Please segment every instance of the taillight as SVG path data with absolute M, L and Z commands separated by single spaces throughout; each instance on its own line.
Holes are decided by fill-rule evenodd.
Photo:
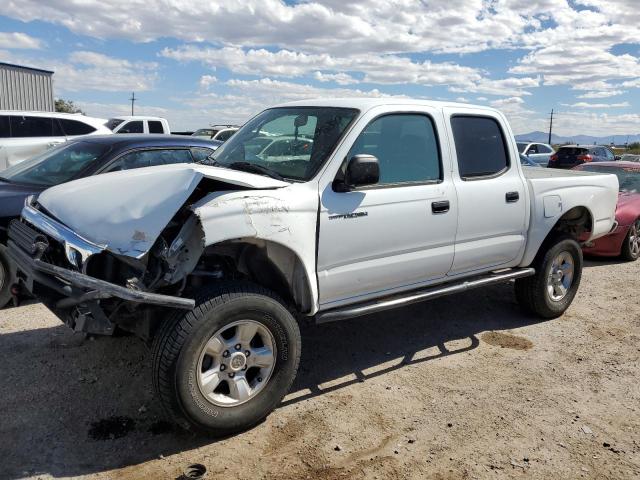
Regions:
M 558 159 L 558 155 L 556 154 L 554 154 L 550 156 L 549 162 L 553 162 L 552 163 L 557 161 Z
M 590 154 L 586 154 L 584 155 L 579 155 L 577 156 L 577 160 L 587 163 L 587 162 L 591 162 L 593 158 Z

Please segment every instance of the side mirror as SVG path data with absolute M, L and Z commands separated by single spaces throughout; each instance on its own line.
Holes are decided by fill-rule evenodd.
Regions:
M 621 160 L 622 157 L 619 155 L 615 155 L 614 158 L 614 160 L 618 161 Z
M 361 186 L 372 185 L 379 182 L 379 162 L 376 156 L 365 154 L 359 154 L 352 157 L 348 162 L 343 180 L 337 183 L 336 187 L 338 191 L 346 191 Z

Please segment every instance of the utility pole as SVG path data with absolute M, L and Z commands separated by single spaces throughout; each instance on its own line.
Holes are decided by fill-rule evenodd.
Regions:
M 554 111 L 553 108 L 550 114 L 550 123 L 549 127 L 548 144 L 551 145 L 552 131 L 553 123 L 553 119 Z
M 132 92 L 132 95 L 130 99 L 129 99 L 131 102 L 131 114 L 133 117 L 134 113 L 134 103 L 137 99 L 135 97 L 135 92 Z

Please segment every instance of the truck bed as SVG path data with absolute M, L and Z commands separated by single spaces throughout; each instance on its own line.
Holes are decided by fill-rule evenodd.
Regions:
M 603 236 L 610 232 L 615 220 L 615 210 L 617 201 L 618 181 L 616 175 L 578 171 L 541 168 L 523 168 L 525 179 L 529 188 L 530 199 L 531 205 L 528 242 L 523 261 L 521 265 L 529 265 L 533 259 L 539 246 L 558 219 L 576 205 L 585 205 L 591 215 L 592 223 L 592 228 L 589 240 Z

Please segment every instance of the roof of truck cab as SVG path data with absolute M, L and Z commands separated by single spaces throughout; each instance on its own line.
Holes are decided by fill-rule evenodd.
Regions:
M 364 97 L 362 98 L 323 98 L 303 100 L 285 103 L 277 105 L 276 107 L 310 107 L 314 106 L 321 107 L 354 108 L 361 111 L 365 111 L 375 107 L 384 106 L 402 105 L 403 106 L 409 105 L 433 107 L 438 108 L 450 107 L 457 108 L 466 108 L 481 109 L 494 112 L 498 110 L 491 107 L 463 103 L 449 102 L 421 99 L 416 99 L 401 97 L 388 97 L 374 98 Z

